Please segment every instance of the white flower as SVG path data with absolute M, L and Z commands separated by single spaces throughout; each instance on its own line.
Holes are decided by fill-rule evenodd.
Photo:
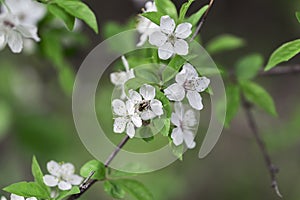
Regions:
M 110 74 L 110 79 L 113 84 L 118 87 L 121 88 L 121 99 L 124 99 L 126 97 L 124 85 L 128 80 L 133 78 L 135 77 L 134 72 L 134 70 L 129 68 L 129 66 L 128 62 L 124 56 L 122 56 L 122 61 L 124 66 L 126 70 L 127 71 L 115 72 Z
M 136 108 L 141 114 L 141 118 L 144 120 L 149 120 L 154 118 L 163 114 L 163 108 L 162 104 L 159 100 L 155 99 L 156 92 L 154 87 L 150 85 L 145 84 L 140 88 L 139 93 L 135 91 L 131 90 L 129 92 L 129 101 L 133 102 L 136 106 Z
M 117 133 L 122 133 L 126 130 L 127 135 L 131 138 L 133 138 L 135 134 L 135 127 L 141 127 L 142 125 L 142 120 L 139 115 L 136 111 L 134 103 L 130 101 L 126 101 L 126 103 L 119 99 L 116 99 L 112 101 L 112 105 L 114 113 L 118 116 L 115 120 L 114 123 L 114 132 Z
M 154 23 L 148 19 L 140 15 L 138 25 L 137 24 L 137 29 L 141 34 L 139 43 L 136 45 L 139 47 L 143 45 L 148 39 L 148 38 L 151 34 L 159 29 L 159 26 Z M 157 8 L 156 7 L 155 2 L 148 1 L 145 5 L 145 10 L 143 10 L 144 13 L 149 12 L 157 12 Z
M 18 19 L 16 16 L 9 13 L 2 13 L 0 16 L 0 47 L 5 47 L 7 43 L 13 53 L 19 53 L 22 51 L 23 45 L 23 39 L 25 38 L 29 38 L 33 39 L 38 42 L 40 39 L 37 34 L 37 27 L 28 25 L 24 25 L 20 24 Z
M 171 18 L 168 16 L 162 16 L 160 22 L 160 31 L 156 31 L 150 35 L 149 40 L 150 44 L 154 45 L 158 47 L 159 47 L 158 52 L 159 58 L 165 60 L 169 59 L 171 57 L 175 54 L 182 55 L 187 55 L 189 50 L 189 46 L 188 43 L 183 39 L 186 39 L 191 35 L 192 31 L 192 25 L 189 23 L 184 23 L 180 24 L 176 27 L 175 21 Z
M 10 199 L 13 200 L 37 200 L 37 198 L 33 197 L 27 198 L 25 199 L 24 197 L 13 194 L 11 194 Z M 2 197 L 1 200 L 3 200 Z M 6 199 L 7 198 L 3 199 L 6 200 Z
M 194 110 L 192 109 L 185 110 L 184 107 L 181 102 L 175 102 L 174 106 L 175 110 L 175 114 L 173 111 L 171 118 L 171 122 L 177 127 L 172 130 L 171 138 L 173 139 L 173 143 L 177 146 L 181 145 L 184 142 L 189 149 L 190 149 L 194 148 L 196 144 L 194 141 L 193 129 L 195 129 L 196 124 L 197 126 L 197 121 Z
M 190 105 L 195 109 L 197 110 L 201 110 L 203 109 L 202 98 L 199 92 L 203 92 L 209 85 L 210 81 L 208 78 L 204 77 L 199 77 L 197 72 L 191 64 L 188 63 L 184 65 L 182 70 L 177 74 L 175 79 L 176 83 L 173 84 L 164 90 L 164 92 L 168 99 L 172 101 L 182 101 L 186 95 Z
M 61 190 L 68 190 L 72 189 L 72 185 L 80 185 L 83 180 L 83 178 L 79 176 L 74 174 L 75 173 L 75 169 L 74 165 L 70 163 L 59 164 L 55 161 L 51 161 L 47 163 L 47 168 L 50 174 L 51 175 L 45 175 L 43 178 L 45 184 L 50 187 L 54 187 L 59 186 L 57 187 Z
M 2 196 L 0 199 L 1 200 L 7 200 L 6 197 Z

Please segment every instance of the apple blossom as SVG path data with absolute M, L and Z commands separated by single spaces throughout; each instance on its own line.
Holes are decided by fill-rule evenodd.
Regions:
M 24 198 L 24 197 L 13 194 L 11 194 L 10 199 L 11 200 L 37 200 L 37 198 L 33 197 L 28 198 Z

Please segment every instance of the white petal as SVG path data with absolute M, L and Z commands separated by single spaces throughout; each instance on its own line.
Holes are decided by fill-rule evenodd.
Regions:
M 135 134 L 135 129 L 133 123 L 129 122 L 127 125 L 126 130 L 127 135 L 131 138 L 133 138 Z
M 122 100 L 118 99 L 114 99 L 112 102 L 113 111 L 116 115 L 121 116 L 125 116 L 127 112 L 126 111 L 126 106 L 124 102 Z
M 15 28 L 26 38 L 31 38 L 35 40 L 37 42 L 41 41 L 40 40 L 40 39 L 37 34 L 37 27 L 31 26 L 22 26 L 20 25 Z
M 6 197 L 2 196 L 1 199 L 2 200 L 7 200 Z
M 33 197 L 29 197 L 31 198 L 26 198 L 26 200 L 37 200 L 37 198 Z
M 194 137 L 193 133 L 187 130 L 184 130 L 183 137 L 184 140 L 187 147 L 190 149 L 194 148 L 196 145 L 196 143 L 194 141 Z
M 7 38 L 8 44 L 13 53 L 20 53 L 22 51 L 23 47 L 23 42 L 21 34 L 15 31 L 10 31 L 8 35 L 7 34 Z
M 6 41 L 5 35 L 0 35 L 0 50 L 1 50 L 5 47 L 7 42 Z
M 171 117 L 171 121 L 175 126 L 180 127 L 181 125 L 181 121 L 177 114 L 176 113 L 172 113 Z
M 184 40 L 180 39 L 176 41 L 174 45 L 174 50 L 176 54 L 181 55 L 187 55 L 189 51 L 189 47 L 187 42 Z
M 141 34 L 140 39 L 140 40 L 137 45 L 137 47 L 139 47 L 143 46 L 146 42 L 148 38 L 148 34 L 144 33 L 145 34 Z
M 139 103 L 143 100 L 142 99 L 141 95 L 137 92 L 133 90 L 131 90 L 127 93 L 129 93 L 129 100 L 130 100 L 135 104 Z
M 174 49 L 173 45 L 169 42 L 166 42 L 165 44 L 160 47 L 159 46 L 158 52 L 159 58 L 163 60 L 167 60 L 173 56 L 174 54 Z
M 75 168 L 73 164 L 69 163 L 65 163 L 63 164 L 62 164 L 61 168 L 61 172 L 63 176 L 68 176 L 74 174 L 75 170 Z
M 155 98 L 156 92 L 154 87 L 150 85 L 146 84 L 142 86 L 139 91 L 142 96 L 145 100 L 151 100 Z
M 162 46 L 166 42 L 168 38 L 166 34 L 165 34 L 160 31 L 157 31 L 153 33 L 149 36 L 149 43 L 158 47 Z
M 207 89 L 210 83 L 210 80 L 208 78 L 204 77 L 200 77 L 196 79 L 194 85 L 195 83 L 195 88 L 198 92 L 202 92 Z
M 131 120 L 134 124 L 136 127 L 141 127 L 142 125 L 142 119 L 137 115 L 133 115 L 131 118 Z
M 187 75 L 188 73 L 188 77 L 192 78 L 193 77 L 198 77 L 198 74 L 196 70 L 190 63 L 186 63 L 183 67 L 183 68 L 182 72 L 183 70 Z
M 67 179 L 65 180 L 73 185 L 80 185 L 82 183 L 83 179 L 82 177 L 74 174 L 71 175 L 66 178 Z
M 189 102 L 189 103 L 193 108 L 197 110 L 201 110 L 203 109 L 202 98 L 198 92 L 196 91 L 188 91 L 187 94 L 187 98 Z
M 25 198 L 21 196 L 13 194 L 11 194 L 10 199 L 13 200 L 25 200 Z
M 50 187 L 54 187 L 57 186 L 59 181 L 57 177 L 50 175 L 45 175 L 43 178 L 44 183 L 48 186 Z
M 181 122 L 184 120 L 184 113 L 185 111 L 182 103 L 180 102 L 176 102 L 175 101 L 174 106 L 175 113 Z
M 187 71 L 183 69 L 184 70 L 182 70 L 176 75 L 175 79 L 178 84 L 183 85 L 184 85 L 184 83 L 188 80 L 189 76 L 189 74 L 185 72 Z
M 194 110 L 191 109 L 189 110 L 184 113 L 183 122 L 184 126 L 186 126 L 192 128 L 196 125 L 197 125 L 197 121 L 196 116 Z
M 128 100 L 127 102 L 126 100 L 126 108 L 129 115 L 133 115 L 135 112 L 135 105 L 132 101 Z
M 167 16 L 162 16 L 160 21 L 160 25 L 161 31 L 167 34 L 169 34 L 173 33 L 174 30 L 176 25 L 174 20 L 168 16 L 166 15 Z
M 182 39 L 186 39 L 187 38 L 191 35 L 192 31 L 191 28 L 192 30 L 192 24 L 188 23 L 181 23 L 183 24 L 179 24 L 176 29 L 175 32 L 175 36 Z
M 123 117 L 118 117 L 120 118 L 116 118 L 114 122 L 113 129 L 114 132 L 117 133 L 123 133 L 125 130 L 126 125 L 128 121 L 127 120 L 127 119 Z
M 151 110 L 156 114 L 154 115 L 159 116 L 163 115 L 163 106 L 161 102 L 162 101 L 160 101 L 156 99 L 155 99 L 151 101 L 150 104 Z
M 60 181 L 58 185 L 58 188 L 63 191 L 69 190 L 72 189 L 72 185 L 69 183 L 64 181 Z
M 179 128 L 174 128 L 172 131 L 171 137 L 173 141 L 173 143 L 177 146 L 181 145 L 183 142 L 183 133 L 181 129 Z
M 127 81 L 128 77 L 127 79 L 127 73 L 122 71 L 123 72 L 115 72 L 110 74 L 110 80 L 113 84 L 119 86 L 117 85 L 121 85 L 123 84 Z
M 129 64 L 125 56 L 122 56 L 121 59 L 124 66 L 127 72 L 128 70 L 129 72 Z
M 145 110 L 147 111 L 142 112 L 141 116 L 142 120 L 146 120 L 145 121 L 152 119 L 156 117 L 156 115 L 153 111 L 149 110 Z
M 51 161 L 47 163 L 47 169 L 51 175 L 53 175 L 57 177 L 60 177 L 61 173 L 61 167 L 58 163 L 54 161 Z
M 180 85 L 176 83 L 174 83 L 164 90 L 164 92 L 167 98 L 172 101 L 182 101 L 184 99 L 185 93 L 185 89 Z

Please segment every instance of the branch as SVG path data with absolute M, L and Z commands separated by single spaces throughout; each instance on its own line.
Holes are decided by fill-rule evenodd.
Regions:
M 91 174 L 83 183 L 80 187 L 80 193 L 76 194 L 70 196 L 67 200 L 74 200 L 79 198 L 92 186 L 98 181 L 96 180 L 89 179 L 93 176 L 94 172 L 91 172 Z M 130 139 L 129 136 L 126 136 L 117 146 L 116 148 L 110 155 L 106 161 L 104 165 L 105 165 L 106 169 L 109 165 L 128 141 Z
M 291 74 L 300 73 L 300 64 L 296 64 L 298 65 L 286 66 L 278 66 L 269 71 L 262 71 L 258 74 L 261 76 L 271 76 L 284 75 Z
M 276 175 L 279 171 L 279 169 L 274 165 L 268 152 L 266 148 L 266 146 L 263 140 L 260 136 L 256 122 L 253 115 L 251 111 L 252 105 L 252 104 L 247 101 L 243 95 L 242 98 L 243 106 L 245 110 L 248 123 L 249 126 L 252 131 L 253 134 L 262 154 L 269 172 L 271 180 L 271 185 L 274 190 L 279 197 L 282 198 L 282 196 L 279 190 L 278 184 L 277 182 Z

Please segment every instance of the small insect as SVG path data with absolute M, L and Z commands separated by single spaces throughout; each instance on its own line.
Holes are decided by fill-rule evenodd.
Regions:
M 145 102 L 140 103 L 138 107 L 138 110 L 141 112 L 147 110 L 149 107 L 149 102 L 147 101 L 143 101 Z

